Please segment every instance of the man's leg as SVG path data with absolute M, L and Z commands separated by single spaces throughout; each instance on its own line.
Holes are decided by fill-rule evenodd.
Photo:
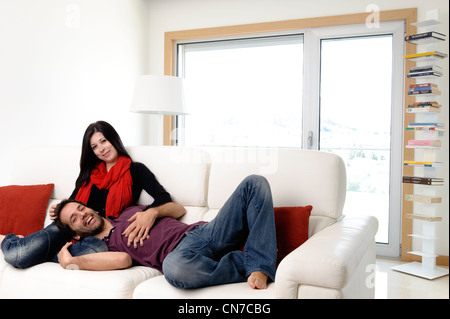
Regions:
M 176 248 L 164 259 L 163 266 L 163 272 L 166 279 L 170 284 L 178 288 L 190 289 L 229 283 L 240 282 L 245 281 L 244 272 L 245 274 L 243 252 L 239 251 L 233 251 L 228 253 L 218 260 L 216 254 L 205 239 L 200 237 L 194 232 L 188 232 Z
M 246 178 L 238 187 L 222 208 L 214 220 L 191 231 L 187 235 L 173 252 L 169 254 L 163 264 L 163 270 L 167 280 L 174 286 L 186 288 L 191 288 L 243 281 L 250 276 L 249 283 L 261 280 L 261 272 L 274 281 L 276 260 L 276 239 L 272 198 L 269 184 L 266 179 L 260 176 L 253 175 Z M 245 244 L 244 252 L 239 250 Z M 259 288 L 259 283 L 254 285 Z
M 224 205 L 215 219 L 205 226 L 205 235 L 209 237 L 215 250 L 225 252 L 230 249 L 234 250 L 239 249 L 245 244 L 244 253 L 245 276 L 246 278 L 254 272 L 263 272 L 273 280 L 275 276 L 276 258 L 276 236 L 272 195 L 269 183 L 264 177 L 256 175 L 252 175 L 244 179 Z

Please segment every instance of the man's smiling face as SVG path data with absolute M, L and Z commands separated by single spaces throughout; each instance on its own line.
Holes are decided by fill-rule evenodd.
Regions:
M 68 225 L 79 237 L 83 238 L 87 237 L 94 236 L 102 231 L 104 226 L 104 219 L 95 211 L 79 203 L 73 202 L 65 205 L 61 211 L 60 215 L 60 219 L 62 223 Z

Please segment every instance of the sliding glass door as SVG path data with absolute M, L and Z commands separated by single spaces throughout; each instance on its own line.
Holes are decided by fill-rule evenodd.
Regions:
M 385 244 L 389 242 L 388 230 L 389 222 L 388 216 L 385 212 L 389 211 L 391 152 L 391 104 L 392 94 L 391 90 L 392 80 L 392 34 L 373 37 L 358 37 L 321 40 L 320 108 L 320 150 L 339 154 L 347 164 L 347 203 L 345 211 L 347 215 L 358 215 L 362 213 L 377 217 L 380 225 L 376 238 L 377 242 Z
M 317 148 L 323 151 L 335 153 L 341 156 L 346 164 L 347 172 L 347 196 L 344 211 L 346 216 L 370 215 L 378 218 L 379 228 L 376 238 L 378 255 L 397 257 L 400 253 L 401 187 L 401 164 L 403 133 L 402 129 L 403 69 L 403 33 L 404 27 L 402 23 L 393 22 L 384 24 L 376 30 L 361 27 L 343 26 L 336 28 L 325 28 L 312 31 L 310 42 L 317 44 L 321 53 L 313 58 L 318 60 L 319 69 L 317 110 L 315 114 L 319 119 Z

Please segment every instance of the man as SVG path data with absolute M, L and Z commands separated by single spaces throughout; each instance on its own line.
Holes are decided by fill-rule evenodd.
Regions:
M 178 288 L 195 288 L 237 282 L 247 281 L 251 288 L 266 289 L 268 279 L 274 280 L 276 260 L 276 238 L 272 197 L 269 184 L 264 177 L 252 175 L 244 179 L 224 205 L 214 220 L 187 225 L 177 220 L 168 212 L 163 216 L 157 216 L 146 239 L 138 245 L 130 245 L 125 235 L 132 215 L 141 207 L 132 207 L 124 210 L 118 218 L 103 218 L 91 209 L 76 201 L 62 201 L 55 210 L 57 225 L 77 239 L 93 236 L 100 238 L 108 245 L 108 252 L 72 257 L 67 248 L 71 244 L 67 243 L 58 255 L 61 266 L 65 268 L 74 263 L 79 269 L 94 270 L 126 269 L 135 263 L 161 270 L 169 283 Z

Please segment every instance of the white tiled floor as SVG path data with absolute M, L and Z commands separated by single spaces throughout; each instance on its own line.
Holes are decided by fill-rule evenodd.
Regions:
M 401 264 L 402 262 L 394 260 L 377 258 L 376 263 L 375 286 L 375 299 L 449 299 L 449 275 L 432 280 L 429 280 L 392 270 L 391 267 Z

